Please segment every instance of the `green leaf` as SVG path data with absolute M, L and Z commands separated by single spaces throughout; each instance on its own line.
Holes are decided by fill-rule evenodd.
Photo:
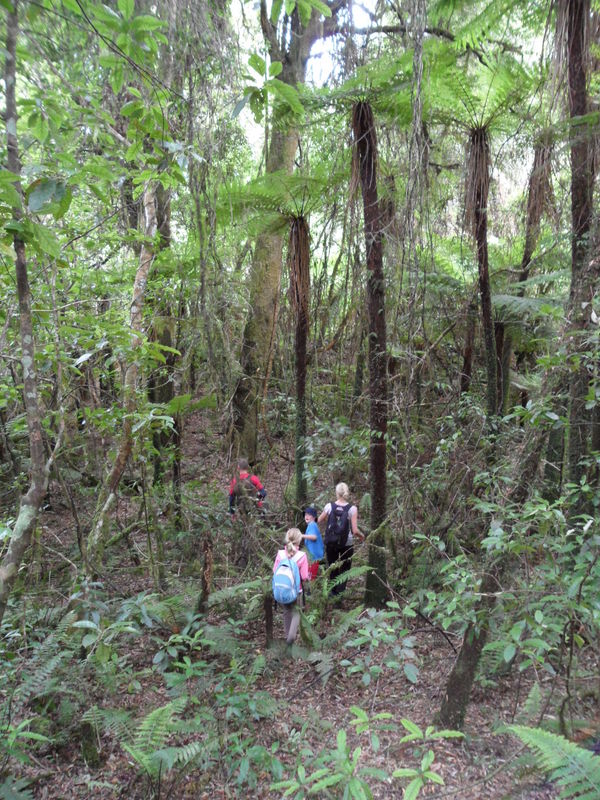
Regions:
M 321 0 L 308 0 L 308 3 L 322 15 L 328 18 L 332 16 L 332 12 L 330 8 Z
M 66 188 L 63 182 L 52 179 L 38 179 L 31 184 L 26 191 L 29 210 L 33 213 L 43 213 L 50 210 L 54 203 L 60 203 L 63 199 L 66 193 Z
M 112 72 L 109 79 L 110 84 L 113 91 L 115 95 L 118 95 L 123 85 L 124 81 L 124 71 L 122 65 L 118 65 Z
M 411 733 L 419 738 L 423 738 L 423 733 L 419 727 L 415 723 L 408 719 L 402 717 L 401 723 L 405 729 Z
M 303 105 L 300 101 L 298 92 L 295 88 L 283 82 L 276 78 L 272 78 L 266 85 L 269 91 L 282 103 L 288 106 L 295 116 L 299 118 L 303 118 L 305 113 Z
M 125 20 L 128 20 L 132 18 L 135 8 L 135 0 L 118 0 L 118 7 Z
M 403 800 L 416 800 L 421 789 L 423 785 L 422 779 L 419 777 L 413 779 L 404 791 Z
M 392 777 L 397 778 L 403 778 L 408 777 L 413 778 L 419 773 L 413 768 L 398 768 L 392 773 Z
M 137 15 L 131 22 L 130 29 L 135 32 L 147 31 L 149 32 L 157 30 L 165 26 L 166 23 L 154 16 L 148 15 Z
M 14 9 L 13 5 L 11 4 L 9 0 L 0 0 L 0 7 L 4 8 L 7 12 L 11 13 Z
M 310 20 L 312 13 L 312 8 L 310 4 L 307 0 L 297 0 L 298 15 L 303 26 L 306 27 Z
M 274 77 L 278 76 L 282 71 L 283 67 L 282 62 L 275 61 L 270 64 L 269 69 L 269 76 Z
M 266 64 L 265 60 L 256 53 L 252 53 L 248 60 L 248 64 L 258 73 L 262 76 L 265 76 L 266 72 Z
M 403 665 L 403 670 L 406 677 L 411 683 L 416 684 L 418 679 L 418 669 L 413 663 L 408 662 Z
M 504 649 L 503 656 L 505 662 L 510 662 L 514 657 L 516 653 L 516 646 L 510 642 Z
M 231 115 L 231 119 L 236 119 L 239 115 L 243 109 L 248 103 L 250 99 L 251 94 L 246 94 L 235 105 Z
M 270 20 L 273 25 L 277 25 L 283 4 L 283 0 L 274 0 L 271 11 Z
M 54 257 L 58 257 L 60 253 L 60 244 L 55 234 L 49 229 L 43 225 L 31 222 L 31 224 L 34 240 L 33 238 L 34 245 L 37 245 L 41 251 Z
M 296 0 L 284 0 L 285 13 L 289 16 L 292 14 L 296 6 Z

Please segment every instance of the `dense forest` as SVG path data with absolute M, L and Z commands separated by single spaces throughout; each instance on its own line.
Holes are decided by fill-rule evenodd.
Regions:
M 600 2 L 594 0 L 131 0 L 0 0 L 4 131 L 0 154 L 0 800 L 34 798 L 453 798 L 457 800 L 600 798 L 600 314 L 594 306 L 600 271 L 596 176 L 600 162 Z M 319 517 L 328 552 L 292 609 L 300 631 L 286 646 L 290 609 L 273 602 L 274 560 L 295 527 L 305 532 L 307 506 Z M 349 486 L 344 523 L 354 534 L 353 562 L 331 558 L 329 536 L 341 486 Z M 254 485 L 239 472 L 238 459 L 247 460 Z

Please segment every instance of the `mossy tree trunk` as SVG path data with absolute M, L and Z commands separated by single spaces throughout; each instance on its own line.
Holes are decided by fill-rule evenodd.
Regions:
M 288 250 L 288 261 L 290 277 L 290 289 L 295 317 L 295 361 L 296 383 L 296 446 L 295 451 L 296 504 L 299 515 L 307 502 L 306 455 L 306 436 L 307 432 L 306 411 L 307 345 L 309 331 L 310 259 L 308 226 L 304 217 L 300 216 L 291 220 Z
M 32 319 L 32 302 L 29 284 L 25 245 L 19 234 L 14 234 L 13 243 L 16 257 L 15 266 L 19 313 L 23 391 L 30 453 L 30 483 L 28 491 L 22 498 L 7 550 L 0 566 L 0 624 L 2 619 L 21 564 L 31 541 L 41 503 L 47 490 L 50 470 L 56 454 L 62 440 L 63 420 L 50 459 L 45 458 L 42 424 L 38 402 L 38 383 L 35 365 L 35 344 Z M 5 97 L 5 116 L 7 143 L 7 169 L 17 177 L 13 185 L 22 200 L 23 196 L 20 179 L 21 171 L 17 132 L 16 78 L 17 41 L 19 30 L 19 0 L 13 0 L 12 9 L 6 15 L 6 42 L 4 75 Z M 21 205 L 13 207 L 13 219 L 18 223 L 22 218 Z
M 372 568 L 367 577 L 365 603 L 369 606 L 383 606 L 388 596 L 384 531 L 387 497 L 386 460 L 387 407 L 388 403 L 385 299 L 381 227 L 381 213 L 378 200 L 377 185 L 377 143 L 374 120 L 370 104 L 364 100 L 354 105 L 352 122 L 356 165 L 362 190 L 367 269 L 367 300 L 369 323 L 369 345 L 368 352 L 370 407 L 370 481 L 371 505 L 371 535 L 369 543 L 369 564 Z

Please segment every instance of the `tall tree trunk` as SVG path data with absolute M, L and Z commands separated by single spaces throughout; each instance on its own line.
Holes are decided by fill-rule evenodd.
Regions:
M 248 457 L 251 463 L 256 460 L 258 440 L 259 409 L 261 398 L 268 383 L 273 356 L 279 300 L 282 266 L 283 236 L 278 233 L 264 233 L 257 236 L 249 279 L 249 300 L 250 314 L 244 330 L 241 357 L 242 375 L 233 398 L 234 421 L 238 451 Z M 317 39 L 335 27 L 335 8 L 332 18 L 323 23 L 318 12 L 314 11 L 307 26 L 301 24 L 297 8 L 285 19 L 279 39 L 277 25 L 272 22 L 267 11 L 266 0 L 261 0 L 260 7 L 261 26 L 271 59 L 282 63 L 283 67 L 278 79 L 294 88 L 304 82 L 307 60 L 312 46 Z M 298 130 L 287 121 L 274 115 L 266 163 L 266 173 L 280 172 L 292 174 L 298 141 Z
M 291 221 L 288 251 L 288 259 L 290 278 L 290 288 L 295 316 L 295 358 L 296 380 L 296 449 L 295 464 L 296 486 L 296 504 L 299 512 L 306 506 L 307 498 L 306 459 L 306 435 L 307 429 L 306 414 L 307 343 L 309 331 L 309 312 L 310 278 L 309 264 L 310 256 L 308 227 L 305 218 L 301 216 Z
M 497 413 L 497 372 L 496 353 L 489 272 L 487 234 L 487 210 L 489 187 L 489 145 L 487 128 L 471 129 L 469 146 L 466 213 L 472 224 L 476 242 L 479 277 L 479 283 L 484 339 L 487 380 L 487 415 L 489 420 Z
M 354 105 L 352 121 L 355 153 L 355 163 L 360 179 L 363 201 L 367 270 L 367 300 L 369 320 L 369 347 L 368 352 L 370 403 L 370 479 L 371 505 L 371 535 L 369 545 L 369 564 L 372 568 L 367 577 L 365 603 L 369 606 L 383 606 L 388 596 L 384 530 L 387 497 L 386 474 L 386 459 L 387 407 L 388 398 L 385 302 L 380 210 L 377 191 L 377 143 L 374 120 L 370 104 L 365 101 Z
M 46 462 L 45 458 L 42 426 L 38 401 L 37 376 L 35 366 L 35 349 L 31 308 L 31 296 L 28 278 L 25 244 L 16 233 L 13 242 L 16 258 L 15 265 L 19 312 L 23 390 L 30 451 L 30 483 L 28 491 L 22 498 L 17 518 L 14 524 L 8 548 L 0 566 L 0 624 L 5 612 L 9 597 L 36 524 L 38 512 L 48 486 L 49 472 L 62 439 L 63 421 L 51 456 Z M 6 18 L 6 41 L 4 83 L 6 95 L 5 102 L 5 118 L 7 137 L 7 169 L 16 176 L 14 186 L 22 199 L 22 191 L 20 178 L 21 172 L 17 133 L 16 76 L 17 39 L 19 31 L 18 0 L 13 0 L 12 7 Z M 13 208 L 13 217 L 18 223 L 22 217 L 20 206 Z
M 584 471 L 583 458 L 587 452 L 591 422 L 585 406 L 590 380 L 593 370 L 589 371 L 589 360 L 580 353 L 587 348 L 586 335 L 592 326 L 591 315 L 598 274 L 598 262 L 594 259 L 588 260 L 589 244 L 592 216 L 592 153 L 589 140 L 591 133 L 588 125 L 577 122 L 588 111 L 586 67 L 587 54 L 586 30 L 590 22 L 590 0 L 561 0 L 561 12 L 566 16 L 567 32 L 567 59 L 569 112 L 571 120 L 570 135 L 572 241 L 571 254 L 571 282 L 569 302 L 569 349 L 574 358 L 574 366 L 571 374 L 568 446 L 568 475 L 570 482 L 578 485 Z
M 130 311 L 130 325 L 132 333 L 131 345 L 132 351 L 130 362 L 127 366 L 124 385 L 124 400 L 125 412 L 119 448 L 113 467 L 101 490 L 88 539 L 86 551 L 86 570 L 92 574 L 100 567 L 110 512 L 116 500 L 116 492 L 133 447 L 133 416 L 137 406 L 136 392 L 139 369 L 136 354 L 142 343 L 138 332 L 143 331 L 143 318 L 142 314 L 148 279 L 154 259 L 154 240 L 157 230 L 155 186 L 149 183 L 145 189 L 143 197 L 144 240 L 140 253 L 139 264 L 134 281 L 133 296 Z

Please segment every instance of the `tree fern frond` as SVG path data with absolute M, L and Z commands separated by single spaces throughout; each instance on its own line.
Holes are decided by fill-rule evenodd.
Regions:
M 540 684 L 536 681 L 532 686 L 524 703 L 519 713 L 518 718 L 520 724 L 530 723 L 539 719 L 541 713 L 542 707 L 543 696 Z
M 600 795 L 600 759 L 593 753 L 569 741 L 563 737 L 538 728 L 533 728 L 517 725 L 512 725 L 507 728 L 536 753 L 538 767 L 556 781 L 559 786 L 564 787 L 561 793 L 562 798 L 578 797 L 587 800 L 596 800 Z
M 492 295 L 492 300 L 497 319 L 506 322 L 512 322 L 543 318 L 551 315 L 560 314 L 562 309 L 562 301 L 556 298 L 548 296 L 538 297 L 524 297 L 502 294 Z

